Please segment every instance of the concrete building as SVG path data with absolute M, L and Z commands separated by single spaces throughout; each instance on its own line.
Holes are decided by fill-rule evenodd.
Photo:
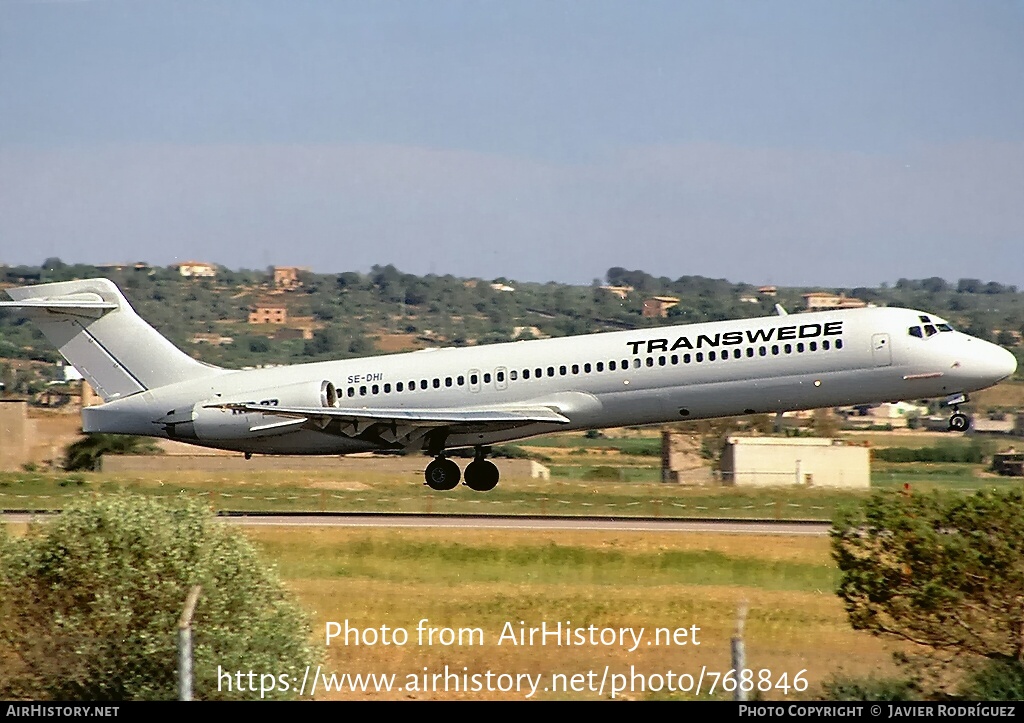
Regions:
M 181 276 L 195 278 L 212 278 L 217 276 L 217 269 L 216 265 L 197 261 L 187 261 L 176 265 Z
M 102 460 L 102 470 L 109 473 L 202 471 L 245 472 L 272 470 L 325 470 L 360 473 L 368 472 L 393 475 L 397 478 L 405 478 L 422 485 L 422 475 L 427 459 L 418 455 L 402 456 L 359 454 L 344 456 L 321 456 L 255 455 L 247 461 L 242 454 L 198 450 L 191 454 L 125 455 L 105 455 Z M 504 479 L 550 479 L 550 468 L 535 461 L 518 459 L 493 459 Z
M 630 292 L 634 291 L 634 287 L 630 286 L 624 286 L 604 285 L 599 287 L 600 288 L 621 299 L 625 299 Z
M 867 306 L 866 302 L 859 299 L 847 297 L 843 294 L 838 295 L 827 292 L 814 292 L 802 295 L 805 301 L 806 310 L 813 311 L 858 308 L 862 308 Z
M 646 318 L 663 318 L 667 316 L 668 310 L 678 304 L 680 300 L 676 297 L 664 296 L 656 296 L 645 299 L 643 303 L 642 316 Z
M 0 470 L 9 471 L 21 469 L 22 465 L 30 461 L 29 448 L 29 440 L 34 434 L 34 426 L 27 416 L 27 402 L 3 400 L 0 403 Z
M 700 451 L 701 442 L 696 435 L 667 431 L 662 431 L 661 440 L 662 464 L 662 482 L 690 485 L 706 485 L 714 482 L 708 461 L 701 456 Z
M 729 437 L 721 462 L 723 485 L 757 487 L 780 486 L 796 486 L 865 489 L 870 487 L 870 456 L 867 447 L 847 445 L 840 440 L 816 438 Z
M 248 324 L 283 324 L 287 323 L 287 309 L 285 305 L 271 302 L 264 302 L 256 305 L 251 309 L 248 319 Z
M 0 471 L 17 471 L 30 464 L 40 466 L 59 466 L 63 459 L 65 447 L 81 438 L 80 415 L 63 411 L 52 411 L 29 407 L 27 402 L 19 400 L 0 400 Z
M 275 266 L 273 269 L 273 281 L 275 288 L 285 290 L 292 290 L 301 286 L 302 284 L 298 274 L 306 269 L 299 267 L 291 267 Z

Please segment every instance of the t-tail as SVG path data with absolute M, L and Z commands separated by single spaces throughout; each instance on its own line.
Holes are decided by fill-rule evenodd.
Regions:
M 0 302 L 0 307 L 21 309 L 39 328 L 70 364 L 76 368 L 106 402 L 170 384 L 216 375 L 224 370 L 194 360 L 176 347 L 139 316 L 112 281 L 105 279 L 90 279 L 6 289 L 13 302 Z

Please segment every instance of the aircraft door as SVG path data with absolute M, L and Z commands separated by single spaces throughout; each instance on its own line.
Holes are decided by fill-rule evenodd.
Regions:
M 495 371 L 495 382 L 497 390 L 502 390 L 507 389 L 508 384 L 507 379 L 508 373 L 506 367 L 497 367 Z
M 872 335 L 872 353 L 875 366 L 888 366 L 892 364 L 892 360 L 890 338 L 888 334 L 881 333 Z
M 472 369 L 468 371 L 469 387 L 470 392 L 479 392 L 481 388 L 481 372 L 477 369 Z

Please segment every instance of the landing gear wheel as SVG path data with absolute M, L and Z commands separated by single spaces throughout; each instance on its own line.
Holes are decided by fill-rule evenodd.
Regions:
M 482 459 L 476 459 L 467 466 L 465 472 L 465 484 L 475 491 L 484 492 L 492 490 L 498 483 L 500 474 L 498 468 L 492 462 Z
M 955 412 L 951 417 L 949 421 L 949 431 L 962 432 L 967 431 L 970 425 L 969 417 L 961 412 Z
M 458 465 L 450 460 L 443 458 L 437 458 L 428 465 L 425 471 L 425 483 L 432 489 L 438 491 L 446 491 L 454 489 L 459 483 L 461 475 Z

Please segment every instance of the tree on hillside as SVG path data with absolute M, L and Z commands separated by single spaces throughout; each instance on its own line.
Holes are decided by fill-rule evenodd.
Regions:
M 1024 493 L 1015 490 L 1007 492 L 980 492 L 972 496 L 876 494 L 856 509 L 847 511 L 837 518 L 831 536 L 833 554 L 842 575 L 838 592 L 854 628 L 918 645 L 932 662 L 948 667 L 952 664 L 983 660 L 1000 669 L 1019 669 L 1024 663 Z
M 169 503 L 153 498 L 119 495 L 84 499 L 71 504 L 59 518 L 33 529 L 22 539 L 0 539 L 0 698 L 79 700 L 176 699 L 176 625 L 189 590 L 195 585 L 203 586 L 193 620 L 194 693 L 197 699 L 254 698 L 253 692 L 221 684 L 217 670 L 266 671 L 296 682 L 288 691 L 275 690 L 269 697 L 294 697 L 305 666 L 316 661 L 306 617 L 290 599 L 272 572 L 260 561 L 251 543 L 235 528 L 229 528 L 198 503 L 181 500 Z

